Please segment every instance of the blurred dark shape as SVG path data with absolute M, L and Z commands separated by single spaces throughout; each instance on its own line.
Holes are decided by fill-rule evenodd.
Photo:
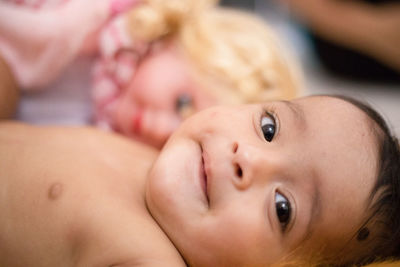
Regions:
M 237 8 L 241 8 L 250 10 L 254 10 L 255 8 L 255 1 L 257 0 L 222 0 L 221 3 L 221 5 L 233 7 Z
M 335 44 L 312 32 L 310 32 L 311 39 L 315 49 L 316 53 L 320 59 L 322 64 L 330 71 L 344 78 L 364 80 L 375 82 L 400 83 L 400 73 L 393 69 L 383 64 L 371 57 L 340 45 Z M 400 2 L 400 0 L 364 0 L 362 1 L 377 5 L 392 2 Z
M 394 2 L 400 2 L 399 0 L 364 0 L 364 2 L 366 2 L 374 4 L 380 4 Z
M 311 34 L 311 38 L 316 52 L 322 64 L 330 71 L 345 78 L 361 80 L 366 80 L 374 82 L 382 82 L 395 83 L 400 82 L 400 74 L 394 70 L 381 63 L 373 58 L 353 50 L 330 42 L 312 33 Z

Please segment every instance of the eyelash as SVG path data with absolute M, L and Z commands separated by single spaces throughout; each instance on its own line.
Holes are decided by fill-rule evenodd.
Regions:
M 269 109 L 263 108 L 263 109 L 260 116 L 260 121 L 259 121 L 261 133 L 265 140 L 265 141 L 270 142 L 272 142 L 274 138 L 276 138 L 278 132 L 279 126 L 279 121 L 275 111 L 275 108 L 271 107 L 267 108 Z M 264 130 L 262 125 L 262 121 L 265 116 L 269 117 L 273 122 L 274 128 L 274 132 L 273 137 L 269 141 L 266 135 L 265 133 L 264 135 Z
M 291 202 L 288 197 L 287 197 L 282 193 L 276 190 L 274 199 L 275 205 L 276 216 L 280 225 L 282 233 L 285 233 L 291 223 L 293 215 L 293 210 Z M 286 220 L 285 222 L 281 222 L 281 219 L 278 213 L 278 203 L 282 203 L 286 202 L 288 204 L 279 207 L 287 210 L 286 211 L 290 214 L 287 215 L 287 217 L 282 217 Z M 281 196 L 279 200 L 279 198 L 277 199 L 278 194 L 280 196 Z M 282 197 L 285 200 L 283 201 L 282 202 Z

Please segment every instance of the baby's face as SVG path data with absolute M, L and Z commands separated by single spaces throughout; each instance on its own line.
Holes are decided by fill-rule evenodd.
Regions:
M 215 104 L 215 98 L 208 94 L 197 85 L 194 79 L 192 70 L 189 65 L 185 60 L 183 56 L 173 44 L 166 42 L 146 56 L 139 64 L 131 82 L 122 95 L 121 100 L 115 115 L 115 122 L 122 133 L 149 144 L 157 147 L 161 147 L 176 128 L 187 116 L 199 110 Z
M 187 120 L 170 138 L 150 172 L 146 196 L 149 208 L 154 217 L 187 261 L 192 266 L 265 266 L 285 258 L 298 257 L 306 252 L 337 253 L 354 235 L 365 218 L 368 200 L 375 178 L 377 167 L 377 147 L 375 139 L 370 130 L 372 124 L 364 113 L 352 105 L 342 100 L 330 97 L 309 97 L 290 102 L 273 102 L 264 104 L 232 107 L 216 107 L 200 112 Z

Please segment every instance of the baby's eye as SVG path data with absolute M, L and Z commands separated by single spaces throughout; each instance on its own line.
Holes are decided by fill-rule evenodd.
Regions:
M 190 116 L 194 111 L 193 102 L 192 97 L 188 94 L 184 93 L 180 95 L 179 95 L 176 100 L 175 107 L 176 111 L 182 118 L 186 118 Z
M 275 135 L 275 120 L 272 115 L 271 115 L 267 113 L 266 114 L 262 116 L 260 124 L 261 124 L 261 129 L 263 133 L 264 137 L 267 142 L 271 142 L 273 139 Z
M 275 195 L 275 199 L 276 213 L 281 226 L 283 232 L 284 232 L 288 225 L 290 221 L 291 215 L 291 206 L 289 200 L 284 196 L 278 192 L 276 192 Z

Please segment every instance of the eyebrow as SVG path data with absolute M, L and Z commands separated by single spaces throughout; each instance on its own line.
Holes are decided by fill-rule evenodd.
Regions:
M 309 239 L 314 231 L 316 222 L 321 215 L 321 198 L 320 183 L 316 171 L 312 169 L 311 173 L 312 185 L 312 193 L 310 218 L 307 223 L 304 233 L 303 237 L 300 239 L 300 243 L 302 243 Z M 295 122 L 301 130 L 306 130 L 308 127 L 304 110 L 299 104 L 289 101 L 284 100 L 279 102 L 283 103 L 291 112 L 294 118 Z
M 321 186 L 319 176 L 315 169 L 311 169 L 310 173 L 311 181 L 311 198 L 310 215 L 306 225 L 302 237 L 298 240 L 300 240 L 299 244 L 302 244 L 311 238 L 316 226 L 317 222 L 322 215 L 322 205 L 321 201 L 322 197 L 321 192 Z M 305 112 L 302 106 L 297 103 L 289 101 L 284 100 L 279 102 L 285 105 L 292 114 L 294 122 L 295 122 L 298 128 L 304 131 L 308 129 L 308 125 Z
M 311 213 L 310 218 L 305 228 L 306 229 L 300 243 L 304 242 L 310 238 L 315 228 L 316 221 L 321 217 L 321 196 L 320 185 L 318 177 L 315 172 L 312 175 L 312 188 Z
M 304 110 L 299 104 L 290 101 L 282 100 L 284 101 L 279 101 L 279 102 L 284 104 L 291 112 L 294 116 L 295 119 L 294 120 L 298 126 L 298 127 L 303 129 L 303 130 L 307 128 L 307 124 L 306 122 Z

